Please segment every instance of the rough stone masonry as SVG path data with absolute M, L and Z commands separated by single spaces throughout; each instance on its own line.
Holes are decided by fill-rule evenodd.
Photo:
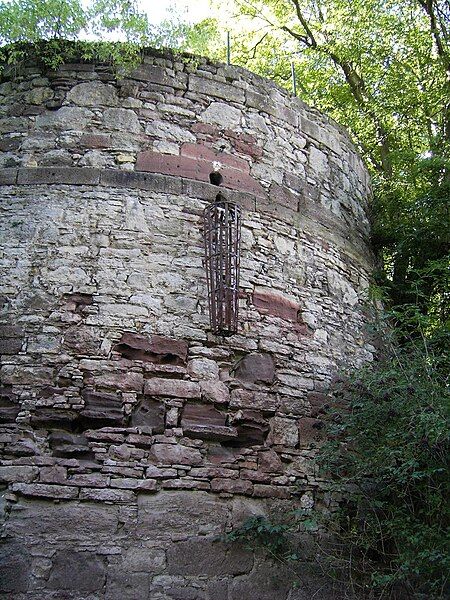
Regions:
M 301 587 L 292 590 L 292 576 L 263 556 L 221 542 L 219 536 L 251 515 L 284 514 L 293 507 L 333 511 L 337 501 L 317 473 L 314 458 L 323 435 L 322 420 L 330 383 L 341 369 L 369 361 L 374 350 L 366 334 L 364 302 L 373 262 L 368 243 L 369 176 L 344 130 L 280 88 L 240 68 L 152 52 L 132 74 L 118 80 L 109 67 L 82 63 L 65 65 L 50 73 L 31 63 L 0 84 L 1 220 L 0 428 L 2 523 L 0 582 L 1 597 L 23 599 L 286 600 L 342 598 L 311 569 L 311 549 L 305 537 Z M 224 340 L 209 333 L 202 239 L 202 210 L 217 194 L 207 180 L 215 161 L 221 163 L 225 195 L 241 204 L 243 216 L 239 333 Z

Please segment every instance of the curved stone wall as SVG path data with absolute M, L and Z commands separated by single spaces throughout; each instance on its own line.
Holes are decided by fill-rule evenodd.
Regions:
M 366 339 L 364 301 L 373 260 L 368 245 L 368 175 L 346 134 L 333 123 L 271 83 L 239 68 L 153 53 L 132 74 L 117 82 L 109 68 L 84 64 L 66 65 L 49 74 L 32 65 L 1 85 L 1 280 L 2 286 L 0 444 L 5 505 L 2 592 L 18 598 L 259 599 L 303 599 L 324 583 L 314 577 L 304 590 L 291 590 L 288 576 L 262 563 L 263 558 L 217 542 L 215 538 L 250 515 L 286 511 L 293 501 L 305 509 L 333 510 L 337 503 L 315 471 L 314 456 L 323 434 L 321 421 L 330 382 L 340 369 L 369 360 L 374 349 Z M 202 241 L 202 210 L 218 190 L 207 182 L 215 161 L 221 163 L 225 195 L 241 203 L 243 216 L 239 334 L 220 339 L 209 332 Z

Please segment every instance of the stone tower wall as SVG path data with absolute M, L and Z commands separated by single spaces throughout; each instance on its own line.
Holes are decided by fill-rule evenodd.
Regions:
M 0 478 L 4 510 L 0 591 L 12 598 L 212 600 L 309 598 L 311 587 L 323 585 L 316 577 L 306 589 L 294 591 L 279 570 L 263 564 L 264 558 L 217 542 L 217 537 L 249 515 L 285 511 L 294 503 L 304 509 L 332 510 L 337 504 L 316 472 L 314 458 L 322 436 L 321 415 L 328 401 L 327 388 L 338 371 L 370 359 L 374 349 L 366 340 L 364 302 L 373 261 L 368 247 L 368 174 L 345 132 L 320 114 L 267 81 L 238 68 L 154 53 L 125 79 L 115 79 L 110 68 L 83 64 L 66 65 L 51 74 L 31 65 L 0 85 L 1 281 L 1 325 Z M 218 190 L 207 182 L 214 162 L 221 162 L 224 195 L 240 203 L 243 215 L 239 333 L 225 340 L 209 333 L 202 239 L 202 211 Z

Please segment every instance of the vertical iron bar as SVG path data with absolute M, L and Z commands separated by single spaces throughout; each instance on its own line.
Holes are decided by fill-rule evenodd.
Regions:
M 205 262 L 211 327 L 212 331 L 221 335 L 231 335 L 237 331 L 238 305 L 239 257 L 240 225 L 240 208 L 232 202 L 228 202 L 222 195 L 218 194 L 215 202 L 209 205 L 204 212 L 204 232 Z
M 296 74 L 295 69 L 294 62 L 291 62 L 291 71 L 293 87 L 293 92 L 294 96 L 297 96 Z

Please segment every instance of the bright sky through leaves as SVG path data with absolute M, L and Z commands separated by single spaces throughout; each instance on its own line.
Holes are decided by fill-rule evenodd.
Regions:
M 209 0 L 140 0 L 139 4 L 139 8 L 143 11 L 147 13 L 150 23 L 157 24 L 166 19 L 170 19 L 171 10 L 179 14 L 186 18 L 187 21 L 194 23 L 198 22 L 210 16 L 210 12 Z

